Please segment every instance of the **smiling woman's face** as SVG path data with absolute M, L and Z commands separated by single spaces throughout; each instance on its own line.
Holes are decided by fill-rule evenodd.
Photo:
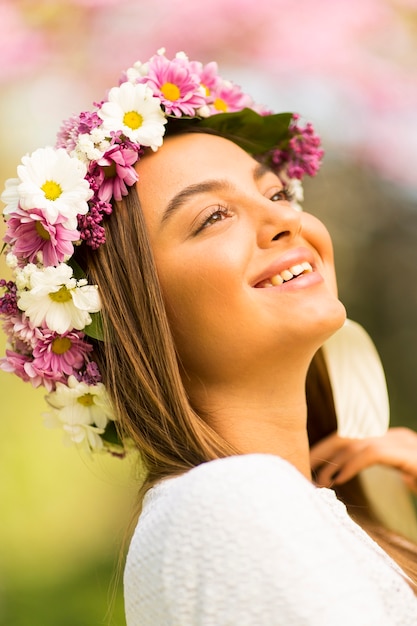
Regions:
M 310 358 L 323 341 L 343 323 L 345 312 L 337 297 L 331 239 L 325 227 L 313 216 L 295 210 L 290 204 L 280 179 L 232 142 L 220 137 L 203 134 L 188 134 L 165 139 L 163 148 L 141 160 L 138 165 L 139 181 L 137 187 L 147 226 L 170 322 L 180 358 L 188 374 L 207 381 L 235 377 L 262 363 L 271 364 L 278 359 L 288 359 L 304 350 Z

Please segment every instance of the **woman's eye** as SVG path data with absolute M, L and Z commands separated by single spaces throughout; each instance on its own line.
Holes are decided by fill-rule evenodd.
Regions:
M 228 217 L 230 217 L 230 212 L 227 208 L 223 207 L 217 207 L 216 209 L 211 211 L 209 215 L 203 219 L 202 223 L 197 227 L 196 234 L 202 230 L 218 222 L 222 221 Z
M 283 187 L 283 188 L 275 192 L 274 193 L 270 198 L 270 200 L 274 202 L 281 201 L 291 201 L 292 197 L 291 193 L 287 187 Z

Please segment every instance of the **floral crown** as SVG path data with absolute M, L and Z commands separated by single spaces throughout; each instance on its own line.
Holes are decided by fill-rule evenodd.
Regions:
M 107 99 L 95 105 L 94 111 L 83 112 L 64 122 L 58 134 L 56 146 L 41 148 L 23 158 L 17 169 L 18 178 L 8 179 L 1 198 L 6 205 L 3 212 L 6 223 L 4 251 L 15 280 L 0 280 L 4 293 L 0 300 L 0 313 L 8 341 L 5 357 L 0 360 L 1 369 L 15 374 L 35 387 L 44 386 L 50 411 L 46 416 L 46 425 L 63 427 L 67 441 L 79 444 L 89 451 L 105 449 L 115 454 L 124 454 L 126 444 L 118 440 L 111 407 L 97 366 L 92 357 L 94 341 L 102 339 L 100 321 L 100 297 L 96 285 L 90 285 L 73 257 L 75 248 L 81 245 L 96 249 L 105 243 L 104 222 L 115 208 L 112 200 L 120 201 L 138 179 L 134 166 L 146 150 L 156 151 L 162 144 L 164 136 L 179 123 L 212 130 L 232 140 L 252 155 L 268 163 L 296 193 L 296 199 L 302 199 L 301 179 L 305 173 L 312 176 L 318 171 L 323 151 L 310 123 L 302 128 L 298 125 L 298 116 L 290 113 L 275 114 L 258 105 L 236 85 L 218 76 L 217 64 L 190 61 L 184 53 L 179 53 L 170 61 L 161 50 L 146 63 L 137 62 L 123 74 L 119 85 L 110 89 Z

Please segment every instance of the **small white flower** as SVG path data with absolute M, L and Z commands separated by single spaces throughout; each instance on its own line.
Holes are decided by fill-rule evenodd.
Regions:
M 31 289 L 31 276 L 33 272 L 38 271 L 38 267 L 35 264 L 29 263 L 21 268 L 16 268 L 15 273 L 15 281 L 18 291 L 22 291 L 26 289 Z
M 198 109 L 197 108 L 196 115 L 200 117 L 205 118 L 209 117 L 212 114 L 208 105 L 203 105 L 203 106 Z
M 8 252 L 5 258 L 7 267 L 8 267 L 13 270 L 17 268 L 18 264 L 18 259 L 12 252 Z
M 110 147 L 110 141 L 106 137 L 105 132 L 101 129 L 96 128 L 89 134 L 85 133 L 78 136 L 76 147 L 74 149 L 71 153 L 71 155 L 88 165 L 90 161 L 98 161 Z
M 32 155 L 23 157 L 22 164 L 18 166 L 18 179 L 11 179 L 6 182 L 6 188 L 2 195 L 2 199 L 8 205 L 4 212 L 6 216 L 18 206 L 27 211 L 34 208 L 42 209 L 49 222 L 54 224 L 61 215 L 66 219 L 65 226 L 69 229 L 77 229 L 77 214 L 85 215 L 89 208 L 87 202 L 94 194 L 85 178 L 87 170 L 85 164 L 72 157 L 63 149 L 56 150 L 50 147 L 37 149 Z
M 98 113 L 103 122 L 103 128 L 110 131 L 122 131 L 131 141 L 145 146 L 149 146 L 154 150 L 161 146 L 165 129 L 166 119 L 160 105 L 160 100 L 154 96 L 152 90 L 144 84 L 134 84 L 126 82 L 119 87 L 112 88 L 109 93 L 109 101 L 104 103 Z
M 90 313 L 99 311 L 101 307 L 97 286 L 87 285 L 85 279 L 77 281 L 73 276 L 72 268 L 64 263 L 54 267 L 50 266 L 42 269 L 37 268 L 30 273 L 30 279 L 26 284 L 26 290 L 19 292 L 18 307 L 26 313 L 33 325 L 38 327 L 45 323 L 49 329 L 61 334 L 74 329 L 81 330 L 91 323 Z
M 302 205 L 304 198 L 304 194 L 302 182 L 298 179 L 292 178 L 289 177 L 285 169 L 284 169 L 279 172 L 279 176 L 281 180 L 286 186 L 292 199 L 290 204 L 297 210 L 302 212 Z
M 134 84 L 138 82 L 142 78 L 148 74 L 149 63 L 141 63 L 140 61 L 136 61 L 132 67 L 127 69 L 126 74 L 128 81 Z

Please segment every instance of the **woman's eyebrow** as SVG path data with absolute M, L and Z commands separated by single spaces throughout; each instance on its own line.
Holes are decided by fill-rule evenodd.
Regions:
M 170 200 L 162 216 L 161 223 L 162 224 L 166 221 L 191 198 L 197 195 L 205 193 L 224 191 L 231 191 L 234 187 L 229 181 L 221 179 L 215 179 L 213 180 L 209 180 L 187 186 L 183 189 Z M 256 182 L 265 174 L 272 171 L 268 165 L 259 162 L 253 169 L 253 178 Z
M 222 191 L 231 189 L 232 185 L 226 180 L 217 179 L 213 180 L 209 180 L 187 186 L 183 189 L 170 200 L 162 216 L 161 223 L 163 223 L 171 217 L 173 213 L 183 206 L 188 200 L 194 196 L 205 193 Z

